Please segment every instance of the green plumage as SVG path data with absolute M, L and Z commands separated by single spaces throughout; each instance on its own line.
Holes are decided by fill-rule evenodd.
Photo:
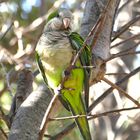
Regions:
M 36 50 L 36 55 L 38 66 L 46 84 L 52 89 L 55 91 L 53 93 L 58 92 L 58 88 L 62 83 L 63 78 L 67 75 L 67 80 L 64 82 L 63 87 L 64 87 L 60 92 L 61 96 L 60 97 L 62 102 L 67 109 L 71 111 L 73 115 L 86 115 L 86 113 L 85 106 L 82 97 L 83 86 L 86 91 L 87 95 L 88 94 L 89 86 L 88 87 L 89 70 L 81 68 L 83 67 L 81 66 L 85 66 L 89 65 L 90 59 L 90 51 L 87 45 L 81 53 L 80 56 L 76 62 L 75 66 L 77 66 L 73 69 L 72 69 L 70 73 L 66 71 L 70 64 L 73 59 L 73 58 L 82 46 L 83 44 L 83 40 L 80 36 L 80 35 L 74 32 L 70 33 L 68 29 L 65 28 L 63 23 L 63 19 L 68 18 L 72 18 L 68 15 L 71 15 L 66 11 L 62 11 L 61 16 L 56 18 L 56 17 L 52 18 L 48 23 L 45 30 L 38 43 Z M 91 137 L 88 122 L 86 117 L 79 117 L 81 118 L 76 118 L 75 120 L 84 139 L 85 140 L 91 140 Z

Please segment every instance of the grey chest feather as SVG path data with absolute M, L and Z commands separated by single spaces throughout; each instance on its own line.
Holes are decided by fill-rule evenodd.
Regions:
M 75 51 L 72 48 L 68 38 L 63 38 L 60 40 L 58 40 L 54 42 L 49 43 L 45 43 L 41 41 L 39 45 L 37 45 L 37 50 L 40 56 L 43 63 L 43 65 L 47 65 L 45 66 L 52 69 L 54 69 L 62 67 L 67 67 L 70 63 Z

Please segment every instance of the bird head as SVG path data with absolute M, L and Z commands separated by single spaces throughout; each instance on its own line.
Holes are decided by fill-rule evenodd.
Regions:
M 66 30 L 70 30 L 72 25 L 72 21 L 73 17 L 71 12 L 69 10 L 65 9 L 63 9 L 59 10 L 59 11 L 54 14 L 56 15 L 53 15 L 49 21 L 46 26 L 46 30 L 53 31 Z

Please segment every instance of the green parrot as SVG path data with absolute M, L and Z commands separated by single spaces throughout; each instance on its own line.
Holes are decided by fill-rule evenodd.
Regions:
M 78 33 L 74 32 L 72 32 L 72 21 L 73 19 L 72 14 L 69 10 L 65 9 L 58 10 L 60 11 L 54 12 L 50 17 L 49 15 L 49 20 L 45 27 L 44 31 L 39 40 L 36 49 L 36 57 L 39 69 L 43 77 L 45 82 L 48 86 L 48 87 L 52 89 L 54 93 L 60 93 L 60 97 L 59 95 L 60 100 L 66 109 L 72 112 L 73 115 L 86 115 L 86 110 L 82 95 L 83 87 L 85 90 L 85 92 L 88 97 L 89 84 L 88 86 L 88 80 L 90 72 L 89 70 L 82 67 L 82 66 L 86 66 L 89 65 L 90 55 L 90 51 L 88 45 L 84 48 L 75 64 L 75 68 L 73 68 L 69 73 L 67 70 L 76 54 L 82 46 L 84 41 L 83 40 Z M 77 125 L 82 135 L 84 140 L 91 140 L 91 136 L 87 119 L 86 117 L 80 117 L 75 119 Z M 68 78 L 64 81 L 62 89 L 60 88 L 64 77 Z

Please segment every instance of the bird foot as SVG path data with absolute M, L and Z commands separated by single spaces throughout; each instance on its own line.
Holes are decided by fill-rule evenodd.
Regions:
M 62 89 L 61 84 L 59 86 L 54 89 L 54 93 L 56 94 L 60 94 L 60 93 Z
M 54 90 L 55 95 L 56 94 L 60 94 L 61 92 L 61 90 L 70 90 L 68 91 L 76 90 L 74 88 L 70 88 L 62 87 L 61 84 L 56 88 Z

